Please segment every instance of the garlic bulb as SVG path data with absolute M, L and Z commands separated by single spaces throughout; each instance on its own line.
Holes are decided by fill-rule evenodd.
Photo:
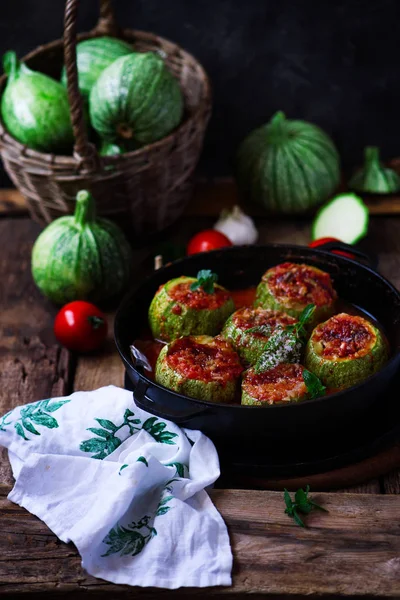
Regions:
M 228 237 L 234 245 L 241 245 L 254 244 L 258 238 L 258 232 L 252 219 L 241 210 L 239 206 L 235 205 L 232 210 L 223 210 L 218 220 L 214 226 L 214 229 L 222 233 Z

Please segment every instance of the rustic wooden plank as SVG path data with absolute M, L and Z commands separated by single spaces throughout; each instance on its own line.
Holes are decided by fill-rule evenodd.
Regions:
M 103 348 L 95 353 L 79 357 L 74 380 L 74 391 L 89 391 L 107 385 L 114 385 L 123 387 L 124 383 L 124 367 L 121 359 L 116 349 L 113 337 L 113 328 L 114 314 L 107 314 L 108 332 L 106 343 Z
M 186 216 L 218 216 L 223 209 L 231 208 L 236 204 L 243 204 L 239 197 L 238 191 L 233 179 L 229 177 L 210 179 L 199 179 L 196 186 L 194 196 L 186 210 Z M 364 200 L 369 208 L 371 215 L 400 215 L 400 193 L 388 196 L 365 196 Z M 12 188 L 0 190 L 0 215 L 23 215 L 27 213 L 26 200 L 18 190 Z M 261 207 L 254 205 L 246 205 L 247 212 L 253 216 L 258 217 L 265 216 L 265 212 Z
M 394 496 L 377 496 L 366 494 L 315 494 L 314 499 L 328 509 L 329 513 L 313 512 L 307 519 L 308 529 L 301 529 L 285 514 L 282 494 L 278 492 L 233 490 L 213 490 L 211 496 L 226 522 L 230 533 L 234 556 L 234 584 L 232 588 L 215 588 L 206 592 L 208 597 L 227 595 L 237 598 L 256 591 L 260 597 L 272 594 L 330 594 L 393 597 L 400 595 L 400 548 L 399 499 Z M 3 517 L 0 532 L 0 594 L 41 592 L 44 598 L 68 592 L 78 595 L 91 591 L 107 591 L 114 598 L 122 597 L 130 588 L 112 585 L 89 576 L 82 570 L 75 547 L 58 542 L 43 523 L 5 498 L 9 487 L 2 485 L 0 489 L 0 513 Z M 188 590 L 178 590 L 171 593 L 145 589 L 140 591 L 141 596 L 153 599 L 163 594 L 181 598 L 188 594 Z M 204 597 L 205 590 L 190 590 L 190 596 Z
M 68 392 L 70 361 L 69 353 L 57 346 L 52 330 L 52 326 L 55 309 L 41 297 L 33 282 L 30 272 L 30 250 L 40 228 L 28 219 L 14 221 L 7 219 L 0 222 L 0 235 L 3 251 L 0 256 L 0 412 L 1 415 L 17 405 L 52 396 L 62 395 Z M 5 449 L 0 449 L 0 481 L 4 482 L 12 480 Z
M 18 215 L 22 215 L 27 213 L 27 208 L 25 199 L 19 191 L 13 188 L 9 189 L 0 189 L 0 215 L 8 216 Z

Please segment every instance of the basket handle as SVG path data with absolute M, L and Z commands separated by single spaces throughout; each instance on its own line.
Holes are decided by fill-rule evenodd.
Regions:
M 77 17 L 79 0 L 66 0 L 64 20 L 64 34 L 63 38 L 64 50 L 64 59 L 67 77 L 67 89 L 69 102 L 72 127 L 75 140 L 74 150 L 74 154 L 77 159 L 82 161 L 85 167 L 89 172 L 93 172 L 97 170 L 99 163 L 99 157 L 95 146 L 89 142 L 86 125 L 84 117 L 83 102 L 79 89 L 76 55 L 77 33 Z M 98 23 L 94 31 L 99 34 L 118 35 L 118 28 L 114 14 L 111 0 L 100 0 L 100 15 Z

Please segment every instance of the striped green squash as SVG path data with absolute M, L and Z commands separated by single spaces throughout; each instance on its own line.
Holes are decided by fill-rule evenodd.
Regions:
M 161 57 L 154 53 L 135 53 L 119 58 L 103 71 L 91 91 L 89 104 L 91 121 L 94 128 L 103 140 L 119 142 L 128 140 L 140 145 L 148 144 L 158 140 L 169 134 L 180 123 L 183 113 L 183 96 L 178 82 L 169 71 Z
M 3 66 L 7 76 L 7 84 L 1 99 L 1 117 L 8 132 L 21 143 L 38 151 L 60 153 L 71 153 L 73 144 L 73 135 L 70 117 L 70 110 L 66 91 L 60 83 L 42 73 L 32 70 L 18 60 L 15 51 L 8 51 L 3 58 Z
M 87 300 L 98 302 L 107 300 L 122 293 L 129 282 L 132 265 L 132 252 L 127 240 L 117 225 L 107 219 L 96 218 L 94 200 L 90 193 L 82 189 L 77 195 L 75 214 L 56 219 L 40 234 L 34 245 L 32 253 L 32 273 L 34 281 L 43 294 L 57 304 L 63 304 L 75 300 Z
M 353 175 L 349 182 L 349 188 L 358 192 L 362 192 L 380 194 L 388 194 L 397 192 L 400 188 L 400 177 L 397 172 L 390 168 L 386 168 L 381 164 L 379 156 L 379 148 L 375 147 L 366 147 L 364 151 L 364 166 Z
M 117 59 L 133 52 L 133 47 L 126 42 L 115 38 L 105 36 L 85 40 L 77 44 L 76 52 L 77 56 L 77 63 L 79 87 L 81 93 L 85 99 L 87 99 L 94 84 L 104 69 Z M 62 84 L 66 87 L 67 83 L 66 69 L 64 67 L 62 72 L 61 79 Z
M 236 176 L 239 188 L 244 198 L 264 206 L 270 213 L 284 213 L 291 214 L 303 212 L 325 201 L 337 187 L 340 177 L 339 155 L 331 139 L 317 126 L 307 122 L 298 120 L 287 120 L 282 112 L 277 112 L 270 122 L 251 132 L 241 145 L 237 154 L 236 169 Z

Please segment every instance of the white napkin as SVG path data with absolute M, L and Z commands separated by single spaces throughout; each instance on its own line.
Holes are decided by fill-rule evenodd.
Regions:
M 0 418 L 0 444 L 7 447 L 16 483 L 8 498 L 42 519 L 63 542 L 74 542 L 82 558 L 82 565 L 90 574 L 115 583 L 175 589 L 182 586 L 200 586 L 231 585 L 232 556 L 226 526 L 204 489 L 217 479 L 220 471 L 217 452 L 212 442 L 199 431 L 181 429 L 171 422 L 164 421 L 141 410 L 134 405 L 131 392 L 110 385 L 91 392 L 77 392 L 68 397 L 49 399 L 18 407 Z

